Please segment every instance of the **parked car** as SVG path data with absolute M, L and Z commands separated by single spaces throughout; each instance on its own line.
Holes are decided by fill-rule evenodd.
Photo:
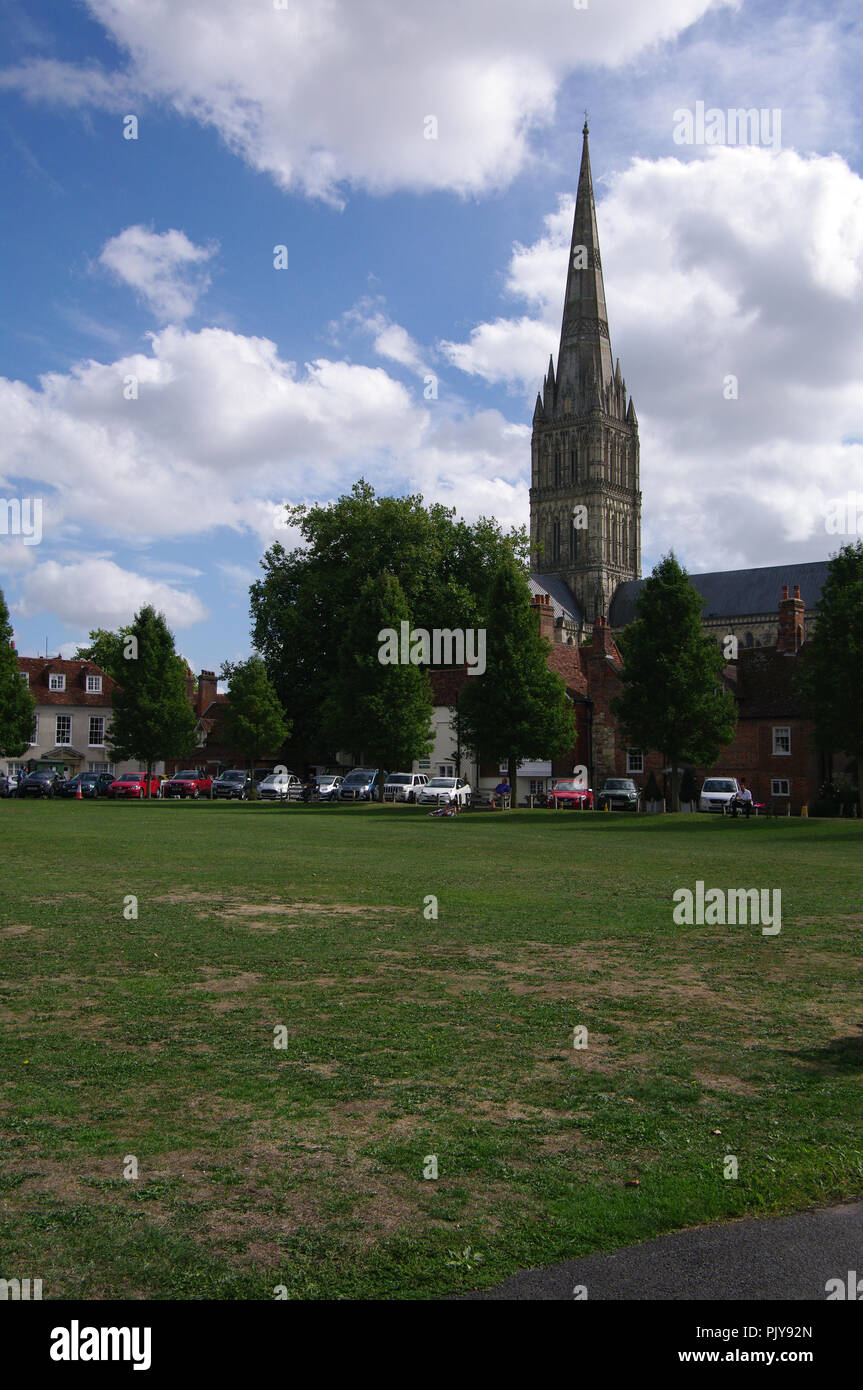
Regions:
M 271 800 L 285 801 L 301 799 L 303 792 L 303 783 L 295 774 L 287 771 L 267 775 L 261 782 L 257 790 L 258 798 L 264 801 Z
M 252 776 L 246 771 L 245 767 L 228 767 L 227 771 L 218 775 L 213 784 L 213 795 L 216 801 L 245 801 L 252 785 Z M 261 777 L 255 777 L 259 784 L 267 774 L 261 772 Z
M 420 805 L 438 805 L 457 804 L 463 807 L 469 806 L 471 802 L 471 786 L 461 778 L 451 777 L 432 777 L 420 791 L 417 798 Z
M 634 781 L 627 778 L 607 778 L 599 794 L 598 805 L 601 810 L 607 804 L 610 810 L 637 810 L 639 805 L 639 791 Z
M 44 798 L 51 798 L 55 795 L 58 784 L 62 780 L 52 769 L 37 769 L 25 775 L 20 788 L 20 794 L 24 796 L 38 796 Z
M 108 774 L 102 774 L 94 772 L 83 772 L 70 779 L 61 781 L 57 787 L 57 793 L 64 797 L 76 797 L 80 785 L 82 798 L 96 799 L 101 793 L 101 779 L 107 776 L 111 783 L 114 779 Z
M 368 801 L 377 798 L 380 774 L 380 770 L 372 770 L 355 768 L 350 771 L 344 779 L 338 791 L 338 797 L 340 801 Z
M 560 779 L 553 782 L 547 798 L 547 805 L 552 808 L 565 808 L 592 809 L 594 805 L 594 799 L 593 790 L 587 787 L 583 783 L 570 779 Z
M 718 812 L 723 813 L 728 807 L 733 798 L 741 793 L 737 778 L 726 777 L 724 778 L 706 778 L 702 786 L 699 799 L 699 810 L 706 812 Z
M 209 796 L 212 785 L 212 779 L 208 776 L 200 774 L 196 769 L 175 772 L 162 786 L 162 796 L 168 798 L 190 798 L 197 799 L 203 796 Z
M 389 775 L 384 785 L 384 801 L 414 803 L 423 787 L 428 783 L 428 775 L 419 773 L 395 773 Z
M 145 799 L 147 795 L 147 777 L 145 772 L 128 772 L 114 779 L 108 789 L 108 796 L 113 799 Z M 152 774 L 150 778 L 149 789 L 151 799 L 160 797 L 162 783 L 159 776 Z
M 319 801 L 332 802 L 338 800 L 338 793 L 343 781 L 342 776 L 335 774 L 323 774 L 316 777 L 316 796 Z

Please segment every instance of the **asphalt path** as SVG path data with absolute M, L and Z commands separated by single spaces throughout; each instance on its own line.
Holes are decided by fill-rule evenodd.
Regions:
M 514 1275 L 497 1288 L 461 1296 L 476 1300 L 573 1300 L 580 1285 L 590 1300 L 827 1300 L 827 1281 L 840 1278 L 847 1289 L 850 1271 L 861 1284 L 855 1298 L 863 1302 L 863 1200 L 782 1217 L 750 1218 L 688 1229 L 607 1254 L 597 1254 Z

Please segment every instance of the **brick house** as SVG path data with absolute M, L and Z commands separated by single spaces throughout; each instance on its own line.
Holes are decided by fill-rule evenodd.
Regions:
M 117 687 L 112 678 L 93 662 L 89 660 L 18 656 L 19 670 L 35 701 L 34 725 L 29 751 L 19 758 L 7 760 L 7 771 L 15 772 L 41 765 L 67 769 L 71 776 L 80 771 L 120 772 L 138 769 L 133 762 L 113 762 L 105 741 L 111 724 L 113 695 Z

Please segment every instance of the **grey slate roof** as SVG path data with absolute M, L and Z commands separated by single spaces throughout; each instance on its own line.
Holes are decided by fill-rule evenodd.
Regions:
M 777 612 L 784 584 L 793 592 L 793 585 L 799 585 L 801 596 L 808 612 L 819 599 L 827 575 L 828 560 L 711 573 L 690 575 L 690 580 L 702 598 L 702 617 L 736 617 Z M 625 627 L 635 617 L 635 602 L 645 580 L 623 582 L 615 592 L 609 616 L 609 626 L 614 629 Z
M 561 616 L 576 624 L 580 624 L 583 619 L 578 603 L 564 580 L 557 576 L 531 572 L 528 579 L 528 584 L 532 595 L 549 594 L 556 619 Z

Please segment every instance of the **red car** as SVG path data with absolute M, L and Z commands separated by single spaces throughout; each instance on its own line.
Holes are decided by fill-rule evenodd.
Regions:
M 572 780 L 558 780 L 553 783 L 548 795 L 548 807 L 555 808 L 593 809 L 594 804 L 593 791 L 582 783 Z
M 147 778 L 145 773 L 137 772 L 129 772 L 118 777 L 109 786 L 107 793 L 110 798 L 123 799 L 131 798 L 138 799 L 144 799 L 147 795 Z M 160 794 L 161 779 L 155 775 L 151 775 L 150 782 L 150 797 L 157 798 Z
M 168 780 L 163 783 L 162 794 L 164 798 L 198 798 L 202 796 L 210 796 L 212 785 L 212 777 L 201 775 L 196 769 L 175 772 Z

